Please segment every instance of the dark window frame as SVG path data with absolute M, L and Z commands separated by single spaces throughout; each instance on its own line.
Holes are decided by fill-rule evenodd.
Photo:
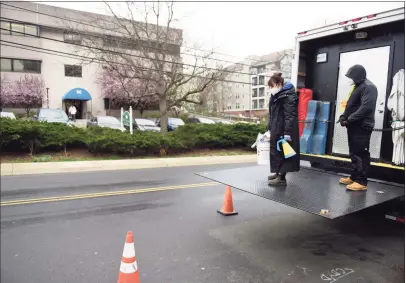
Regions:
M 8 33 L 5 32 L 5 30 L 1 30 L 1 34 L 6 35 L 11 35 L 24 36 L 39 37 L 40 31 L 40 26 L 38 25 L 33 24 L 29 23 L 13 21 L 0 21 L 3 23 L 7 23 L 9 26 L 7 30 L 8 30 Z M 16 32 L 13 33 L 12 24 L 18 24 L 23 26 L 23 31 L 22 33 L 14 31 Z M 35 35 L 27 33 L 26 32 L 26 26 L 31 26 L 36 28 L 36 33 Z
M 65 77 L 78 77 L 82 78 L 83 76 L 83 70 L 81 65 L 70 65 L 66 64 L 65 63 L 64 68 Z M 80 67 L 80 75 L 75 75 L 75 72 L 79 70 Z M 70 72 L 69 70 L 68 72 L 67 68 L 71 68 Z M 77 68 L 76 70 L 74 69 Z
M 41 60 L 23 59 L 19 58 L 15 58 L 1 57 L 1 59 L 7 59 L 11 60 L 11 70 L 8 71 L 4 70 L 3 72 L 9 72 L 24 73 L 28 73 L 41 74 L 42 70 L 42 62 Z M 35 70 L 28 70 L 27 71 L 25 63 L 28 62 L 34 62 L 38 64 L 37 67 L 39 67 Z M 23 62 L 24 70 L 21 71 L 19 70 L 16 71 L 14 67 L 14 62 L 18 60 Z

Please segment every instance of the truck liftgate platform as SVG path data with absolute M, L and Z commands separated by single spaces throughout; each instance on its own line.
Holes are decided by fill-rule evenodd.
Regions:
M 200 176 L 243 191 L 311 213 L 319 215 L 330 219 L 334 219 L 387 201 L 401 197 L 405 195 L 405 190 L 404 185 L 400 185 L 375 181 L 369 181 L 367 191 L 347 191 L 345 186 L 339 184 L 338 182 L 340 175 L 310 168 L 303 168 L 298 172 L 287 174 L 287 186 L 281 187 L 280 186 L 274 187 L 268 185 L 269 166 L 260 165 L 258 166 L 246 167 L 234 169 L 209 172 L 195 173 Z

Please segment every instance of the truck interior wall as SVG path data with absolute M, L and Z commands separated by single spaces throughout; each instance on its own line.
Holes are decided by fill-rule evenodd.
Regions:
M 338 66 L 341 53 L 391 45 L 391 49 L 389 65 L 389 76 L 386 96 L 388 97 L 392 84 L 393 77 L 400 69 L 404 69 L 405 65 L 405 42 L 404 31 L 405 25 L 404 20 L 392 23 L 356 31 L 364 31 L 368 33 L 367 39 L 355 39 L 355 31 L 352 31 L 318 39 L 308 41 L 301 43 L 301 58 L 305 58 L 306 66 L 306 70 L 305 87 L 313 90 L 313 99 L 331 102 L 330 115 L 331 122 L 328 131 L 326 153 L 331 155 L 332 151 L 332 137 L 336 124 L 334 120 L 338 78 L 339 72 Z M 391 162 L 393 146 L 391 132 L 384 132 L 382 140 L 381 160 L 385 162 Z M 323 63 L 316 63 L 316 56 L 321 53 L 327 53 L 327 62 Z M 387 111 L 384 122 L 384 128 L 390 127 L 390 113 Z

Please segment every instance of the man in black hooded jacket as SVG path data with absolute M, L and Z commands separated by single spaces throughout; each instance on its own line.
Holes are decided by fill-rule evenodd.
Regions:
M 347 128 L 349 152 L 353 168 L 353 172 L 349 178 L 341 178 L 339 183 L 346 185 L 348 190 L 361 191 L 367 189 L 367 177 L 370 164 L 370 151 L 369 153 L 371 135 L 375 124 L 375 112 L 377 97 L 377 89 L 375 85 L 366 78 L 366 71 L 364 67 L 360 65 L 355 65 L 347 71 L 346 77 L 353 81 L 354 86 L 349 98 L 344 112 L 340 117 L 339 121 L 342 126 Z

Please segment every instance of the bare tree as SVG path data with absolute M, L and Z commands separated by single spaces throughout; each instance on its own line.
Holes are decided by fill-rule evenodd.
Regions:
M 148 93 L 140 92 L 139 99 L 144 95 L 154 95 L 158 98 L 161 124 L 161 131 L 166 133 L 167 129 L 168 114 L 174 106 L 178 107 L 185 103 L 201 104 L 201 100 L 196 99 L 196 95 L 201 93 L 217 81 L 222 75 L 222 66 L 213 60 L 213 51 L 202 54 L 194 53 L 189 55 L 191 63 L 187 64 L 182 61 L 180 51 L 183 41 L 183 31 L 172 27 L 175 21 L 174 14 L 174 2 L 156 3 L 144 3 L 142 10 L 136 2 L 125 2 L 125 15 L 120 14 L 121 10 L 113 7 L 114 3 L 104 3 L 111 16 L 96 15 L 91 22 L 92 29 L 86 24 L 74 26 L 67 21 L 70 32 L 84 34 L 82 44 L 76 51 L 89 58 L 87 62 L 98 62 L 107 67 L 117 75 L 127 79 L 136 79 L 140 86 L 150 85 Z M 125 73 L 121 67 L 125 65 Z
M 228 96 L 232 93 L 229 91 L 228 84 L 223 81 L 228 78 L 226 75 L 222 75 L 213 83 L 196 96 L 196 100 L 200 101 L 200 104 L 194 106 L 194 110 L 201 113 L 206 112 L 210 112 L 221 113 L 225 111 L 227 107 Z

